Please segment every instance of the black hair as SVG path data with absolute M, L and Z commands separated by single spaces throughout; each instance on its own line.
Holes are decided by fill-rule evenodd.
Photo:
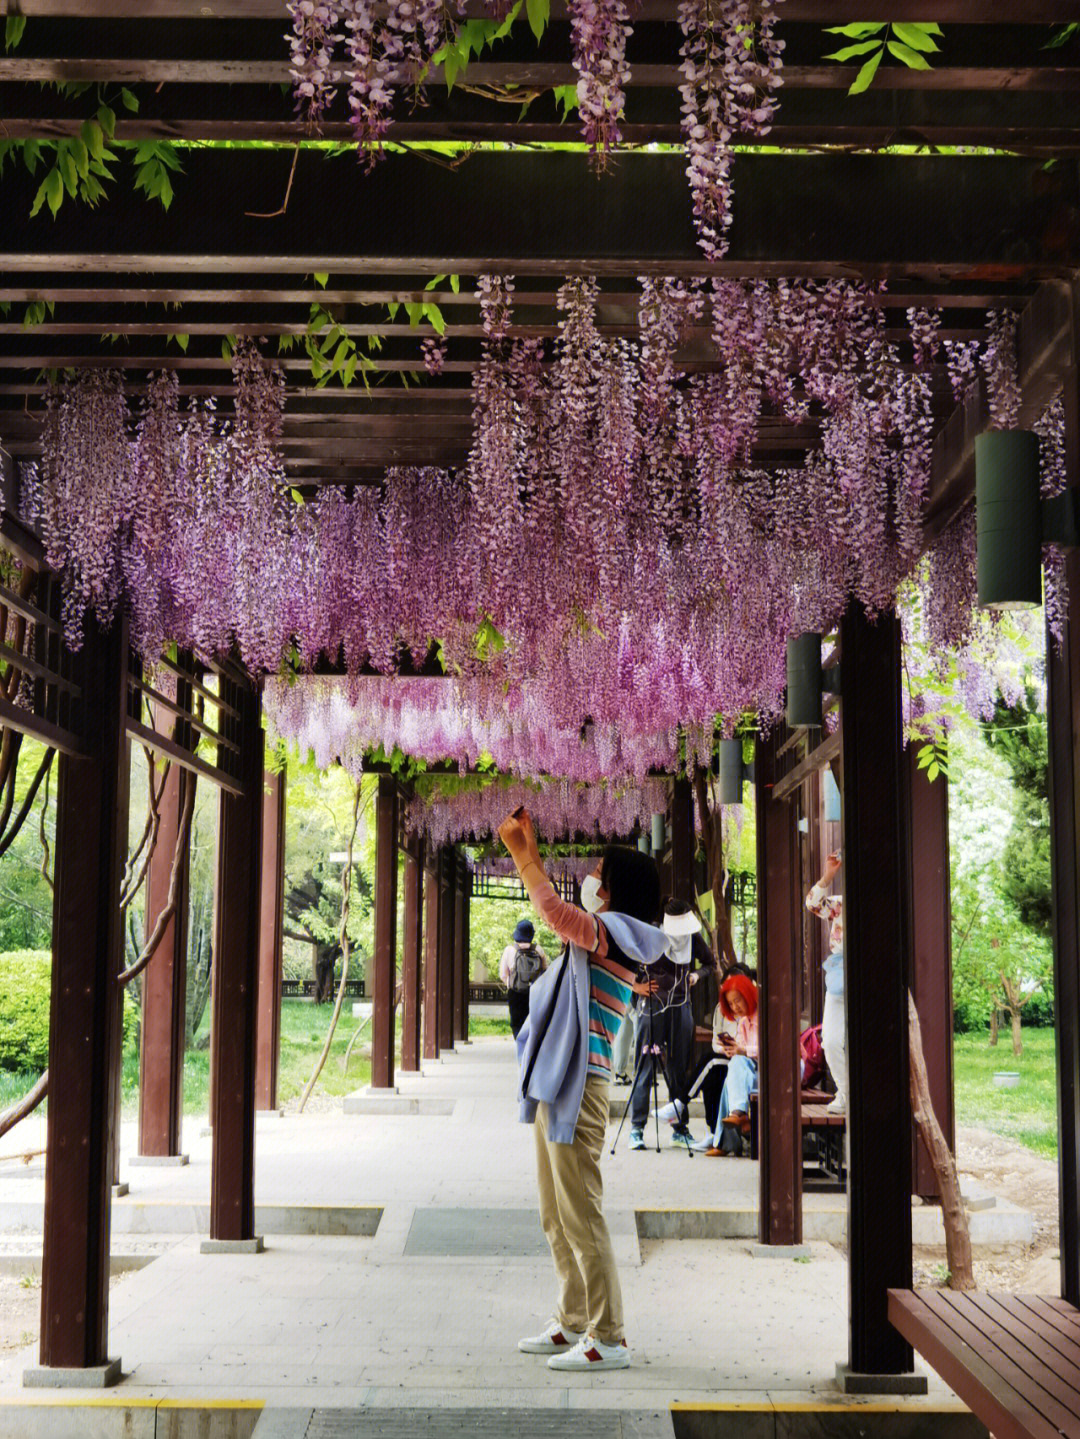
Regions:
M 652 857 L 638 850 L 619 846 L 607 846 L 603 853 L 601 868 L 601 884 L 609 896 L 608 907 L 612 912 L 621 913 L 654 925 L 660 912 L 661 894 L 659 871 Z
M 663 908 L 664 914 L 672 917 L 685 915 L 692 912 L 690 904 L 685 900 L 669 896 L 664 899 Z

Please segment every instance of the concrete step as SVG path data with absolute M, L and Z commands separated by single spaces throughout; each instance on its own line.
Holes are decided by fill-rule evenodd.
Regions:
M 675 1439 L 671 1415 L 667 1410 L 638 1412 L 597 1409 L 520 1409 L 451 1407 L 438 1409 L 264 1409 L 251 1439 L 464 1439 L 508 1439 L 563 1439 L 571 1434 L 574 1439 Z
M 380 1206 L 269 1204 L 256 1204 L 255 1227 L 257 1233 L 283 1235 L 322 1235 L 370 1237 L 376 1233 L 383 1212 Z M 209 1202 L 179 1199 L 147 1200 L 126 1196 L 113 1201 L 111 1209 L 111 1230 L 113 1235 L 161 1236 L 183 1234 L 207 1234 L 209 1227 Z M 44 1202 L 28 1200 L 0 1201 L 0 1233 L 14 1239 L 19 1232 L 26 1235 L 41 1234 Z

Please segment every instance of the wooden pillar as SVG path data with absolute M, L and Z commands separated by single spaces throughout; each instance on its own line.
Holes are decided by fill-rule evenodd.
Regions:
M 256 1108 L 264 1110 L 276 1110 L 282 992 L 286 791 L 286 772 L 282 770 L 265 773 L 262 806 L 262 856 L 259 934 L 259 963 L 256 1074 Z
M 241 748 L 232 768 L 243 787 L 243 794 L 220 793 L 212 1027 L 211 1031 L 212 1063 L 215 1080 L 212 1101 L 212 1158 L 210 1224 L 210 1245 L 221 1242 L 257 1245 L 254 1230 L 255 1068 L 258 991 L 264 746 L 259 692 L 251 685 L 232 681 L 223 675 L 219 679 L 223 699 L 238 712 L 239 719 L 222 714 L 221 731 Z
M 464 1038 L 468 1041 L 470 1021 L 471 944 L 471 908 L 472 874 L 467 869 L 463 889 L 463 918 L 462 937 L 464 976 L 463 1021 Z
M 438 1014 L 439 1005 L 438 974 L 439 912 L 439 851 L 430 853 L 430 865 L 424 868 L 424 963 L 423 986 L 423 1058 L 429 1060 L 438 1059 L 440 1050 Z
M 125 735 L 127 688 L 127 630 L 121 619 L 104 635 L 88 616 L 81 659 L 84 678 L 82 731 L 87 753 L 82 757 L 58 756 L 56 846 L 49 1054 L 50 1090 L 48 1103 L 40 1351 L 41 1364 L 54 1369 L 107 1366 L 107 1348 L 112 1110 L 116 1102 L 116 1067 L 119 1063 L 122 992 L 117 982 L 123 946 L 119 904 L 121 876 L 127 843 L 128 747 Z M 119 1361 L 106 1370 L 106 1383 L 119 1379 Z
M 910 808 L 911 940 L 911 988 L 919 1015 L 933 1107 L 949 1147 L 955 1151 L 952 1021 L 951 913 L 948 810 L 948 782 L 943 774 L 932 782 L 918 766 L 916 745 L 906 749 Z M 927 1199 L 940 1199 L 939 1187 L 928 1152 L 913 1123 L 913 1193 Z
M 371 1085 L 373 1089 L 392 1089 L 394 1085 L 394 998 L 396 980 L 397 921 L 398 823 L 398 799 L 397 780 L 388 776 L 379 777 L 376 802 L 375 940 L 372 968 L 372 1060 Z
M 440 1051 L 452 1051 L 454 1046 L 453 932 L 454 916 L 453 898 L 455 858 L 453 846 L 446 845 L 439 852 L 439 901 L 437 957 L 438 1011 L 438 1042 Z
M 421 1045 L 422 971 L 421 954 L 424 901 L 422 856 L 415 848 L 406 852 L 404 871 L 404 920 L 402 974 L 402 1072 L 417 1072 L 420 1068 Z
M 161 1158 L 181 1155 L 182 1094 L 185 1044 L 189 847 L 185 847 L 180 874 L 176 913 L 166 926 L 156 953 L 142 975 L 142 1021 L 141 1025 L 138 1156 Z M 196 783 L 195 776 L 174 763 L 167 777 L 159 806 L 160 821 L 156 846 L 147 870 L 144 934 L 149 935 L 160 913 L 166 908 L 181 816 L 190 787 Z
M 455 855 L 454 916 L 453 952 L 454 956 L 454 1032 L 455 1044 L 468 1042 L 467 1004 L 468 1000 L 468 956 L 465 941 L 465 917 L 466 889 L 469 877 L 468 869 L 464 854 L 459 851 Z
M 693 867 L 696 847 L 695 811 L 692 784 L 686 776 L 675 776 L 672 781 L 670 813 L 671 837 L 671 890 L 673 897 L 693 903 L 695 896 Z
M 911 1167 L 907 997 L 909 905 L 907 823 L 901 739 L 901 642 L 899 622 L 890 610 L 871 623 L 861 605 L 852 600 L 841 624 L 842 705 L 841 716 L 844 792 L 844 875 L 845 983 L 847 1018 L 849 1179 L 850 1373 L 868 1375 L 903 1375 L 913 1370 L 912 1349 L 887 1320 L 887 1289 L 911 1287 Z
M 802 1243 L 802 1177 L 798 1026 L 797 941 L 801 931 L 795 889 L 797 872 L 795 815 L 789 804 L 772 798 L 772 786 L 779 777 L 778 740 L 758 740 L 755 785 L 758 893 L 759 1068 L 760 1166 L 759 1240 L 762 1244 L 791 1245 Z
M 1080 889 L 1080 614 L 1080 551 L 1073 549 L 1066 553 L 1065 570 L 1069 599 L 1060 646 L 1048 632 L 1046 640 L 1049 768 L 1048 779 L 1051 843 L 1052 911 L 1058 1095 L 1059 1230 L 1062 1297 L 1080 1306 Z M 1069 487 L 1080 487 L 1080 334 L 1074 334 L 1075 367 L 1065 383 L 1066 462 Z

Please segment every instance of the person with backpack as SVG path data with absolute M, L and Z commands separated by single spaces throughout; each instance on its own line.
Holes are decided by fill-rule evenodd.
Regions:
M 516 1039 L 529 1013 L 529 991 L 532 985 L 544 972 L 548 963 L 547 954 L 534 942 L 535 931 L 531 920 L 521 919 L 514 929 L 512 942 L 504 949 L 499 965 L 500 980 L 507 990 L 509 1014 L 513 1035 Z

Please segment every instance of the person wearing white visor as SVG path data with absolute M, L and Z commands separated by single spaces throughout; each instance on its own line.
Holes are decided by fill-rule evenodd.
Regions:
M 687 902 L 669 898 L 664 907 L 662 927 L 669 940 L 666 953 L 634 986 L 638 1001 L 635 1077 L 630 1099 L 630 1149 L 645 1148 L 644 1132 L 649 1112 L 649 1097 L 658 1070 L 664 1074 L 670 1101 L 658 1115 L 673 1125 L 672 1140 L 676 1146 L 689 1147 L 693 1140 L 687 1124 L 689 1106 L 687 1094 L 693 1049 L 694 1025 L 690 993 L 704 967 L 716 969 L 715 960 L 700 936 L 701 922 Z

